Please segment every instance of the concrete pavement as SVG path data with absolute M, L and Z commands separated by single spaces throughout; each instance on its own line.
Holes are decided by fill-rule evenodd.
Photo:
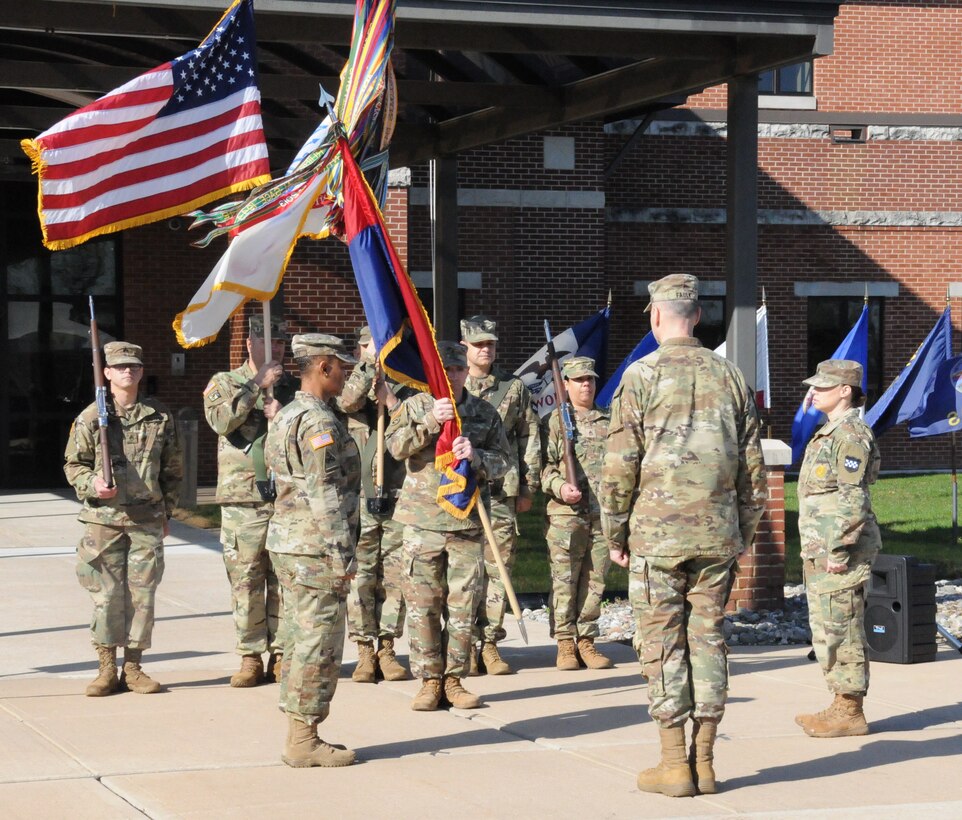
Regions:
M 874 664 L 867 711 L 874 733 L 864 738 L 817 740 L 805 737 L 792 720 L 795 712 L 821 709 L 829 700 L 816 665 L 806 660 L 806 647 L 734 648 L 730 704 L 716 748 L 716 769 L 724 790 L 716 795 L 677 800 L 638 792 L 634 776 L 657 760 L 657 736 L 645 709 L 646 693 L 632 649 L 617 644 L 603 647 L 618 663 L 611 671 L 563 673 L 554 670 L 554 649 L 544 624 L 527 623 L 531 646 L 524 647 L 512 623 L 504 653 L 519 674 L 469 679 L 468 688 L 484 697 L 484 709 L 415 714 L 408 708 L 418 683 L 354 684 L 348 679 L 356 656 L 348 643 L 341 683 L 322 737 L 355 748 L 363 764 L 341 770 L 293 770 L 279 762 L 286 724 L 276 706 L 277 686 L 232 691 L 226 683 L 235 669 L 227 583 L 216 535 L 175 523 L 166 548 L 167 572 L 158 592 L 154 648 L 145 655 L 145 666 L 165 687 L 156 697 L 125 693 L 95 700 L 82 694 L 97 669 L 87 630 L 90 605 L 73 572 L 77 504 L 65 494 L 27 493 L 0 496 L 0 816 L 32 818 L 210 818 L 271 815 L 410 818 L 593 817 L 901 817 L 962 818 L 962 657 L 946 648 L 933 663 L 910 666 Z

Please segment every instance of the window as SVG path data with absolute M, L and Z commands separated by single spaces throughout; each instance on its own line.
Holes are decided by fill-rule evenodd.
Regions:
M 759 73 L 759 94 L 766 95 L 813 95 L 813 64 L 810 60 L 788 66 Z
M 807 301 L 808 357 L 807 373 L 814 373 L 819 362 L 829 359 L 857 321 L 864 305 L 864 296 L 825 296 L 821 297 L 809 297 Z M 882 391 L 882 342 L 883 298 L 873 297 L 869 299 L 867 402 L 869 407 L 877 400 Z
M 713 350 L 726 341 L 727 329 L 725 321 L 725 296 L 700 296 L 698 303 L 702 311 L 700 320 L 693 333 L 706 348 Z

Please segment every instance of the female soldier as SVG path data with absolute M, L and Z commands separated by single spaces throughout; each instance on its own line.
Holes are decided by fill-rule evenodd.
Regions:
M 816 374 L 803 382 L 812 388 L 812 404 L 828 416 L 828 422 L 816 433 L 806 449 L 798 485 L 801 548 L 813 646 L 834 701 L 827 709 L 815 714 L 796 716 L 796 721 L 811 737 L 835 737 L 867 734 L 869 730 L 861 707 L 870 681 L 864 631 L 864 589 L 881 542 L 878 525 L 870 503 L 869 487 L 878 477 L 880 457 L 872 431 L 860 417 L 858 410 L 866 401 L 862 388 L 862 366 L 852 360 L 830 360 L 819 363 Z

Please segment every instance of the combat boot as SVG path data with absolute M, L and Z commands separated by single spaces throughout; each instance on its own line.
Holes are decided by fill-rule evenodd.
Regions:
M 836 694 L 831 704 L 825 709 L 817 713 L 796 715 L 794 719 L 797 725 L 801 727 L 807 732 L 810 725 L 815 722 L 821 722 L 829 720 L 836 710 L 841 699 L 840 695 Z
M 487 673 L 493 675 L 503 675 L 512 674 L 511 668 L 501 657 L 495 643 L 488 642 L 484 642 L 482 649 L 481 658 Z
M 642 771 L 637 777 L 637 786 L 641 791 L 657 793 L 672 797 L 690 797 L 695 795 L 695 786 L 686 753 L 684 724 L 672 728 L 659 727 L 661 746 L 661 760 L 656 767 Z
M 233 688 L 246 688 L 255 687 L 263 681 L 264 677 L 264 668 L 262 659 L 260 655 L 242 655 L 240 670 L 230 677 L 230 686 Z
M 482 673 L 479 667 L 479 649 L 472 641 L 468 661 L 468 671 L 467 676 L 472 677 L 480 676 Z
M 463 686 L 460 679 L 454 676 L 446 675 L 444 678 L 444 695 L 446 700 L 452 707 L 460 709 L 472 709 L 481 707 L 481 701 L 479 697 L 467 691 Z
M 691 744 L 689 756 L 689 764 L 697 790 L 702 794 L 717 794 L 717 786 L 713 764 L 713 750 L 717 732 L 717 721 L 709 718 L 694 718 Z
M 438 679 L 424 679 L 420 690 L 412 702 L 411 707 L 415 711 L 433 711 L 437 710 L 440 702 L 441 694 L 441 681 Z
M 594 639 L 590 637 L 580 637 L 577 641 L 577 645 L 578 653 L 588 669 L 607 669 L 613 667 L 613 662 L 607 657 L 598 651 L 594 645 Z
M 98 697 L 105 696 L 117 691 L 120 686 L 116 665 L 116 648 L 97 645 L 96 648 L 99 660 L 99 672 L 97 678 L 87 686 L 85 694 L 90 697 Z
M 869 728 L 862 709 L 863 701 L 863 696 L 847 694 L 837 694 L 834 709 L 825 719 L 816 719 L 811 721 L 803 727 L 806 733 L 812 737 L 825 738 L 855 736 L 861 736 L 869 733 Z
M 142 649 L 126 648 L 124 654 L 124 662 L 120 680 L 120 686 L 138 694 L 149 694 L 161 692 L 161 685 L 150 677 L 141 669 Z
M 265 672 L 264 679 L 264 683 L 276 683 L 280 684 L 282 675 L 282 671 L 283 655 L 279 653 L 271 653 L 269 657 L 267 668 Z
M 305 722 L 288 713 L 288 735 L 282 760 L 287 765 L 295 768 L 312 767 L 338 767 L 349 766 L 356 762 L 356 756 L 353 751 L 332 746 L 317 737 L 316 727 Z
M 398 660 L 395 653 L 393 638 L 381 638 L 379 641 L 379 648 L 377 654 L 377 664 L 384 679 L 388 681 L 401 681 L 410 679 L 410 674 Z
M 363 683 L 376 683 L 377 667 L 377 659 L 372 641 L 359 641 L 357 644 L 358 656 L 358 661 L 352 676 L 352 681 Z
M 580 667 L 575 649 L 575 644 L 573 639 L 558 639 L 558 651 L 556 663 L 557 669 L 561 671 L 578 671 Z

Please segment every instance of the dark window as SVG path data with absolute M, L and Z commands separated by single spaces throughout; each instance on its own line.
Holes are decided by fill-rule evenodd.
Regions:
M 727 331 L 725 320 L 725 299 L 722 295 L 715 297 L 699 297 L 699 306 L 702 312 L 700 321 L 694 330 L 694 334 L 705 347 L 714 350 L 721 344 L 726 341 Z
M 807 306 L 808 350 L 808 373 L 814 373 L 818 363 L 831 358 L 838 346 L 847 335 L 860 316 L 864 305 L 864 298 L 859 296 L 846 297 L 809 297 Z M 872 406 L 881 393 L 882 381 L 882 354 L 883 298 L 870 298 L 869 304 L 867 396 L 867 406 Z
M 417 293 L 430 319 L 434 323 L 435 319 L 433 311 L 434 291 L 433 287 L 416 287 Z M 462 288 L 458 288 L 458 311 L 457 315 L 459 320 L 466 317 L 465 306 L 466 290 Z
M 811 60 L 777 69 L 761 72 L 759 76 L 759 93 L 765 95 L 813 95 L 813 65 Z

